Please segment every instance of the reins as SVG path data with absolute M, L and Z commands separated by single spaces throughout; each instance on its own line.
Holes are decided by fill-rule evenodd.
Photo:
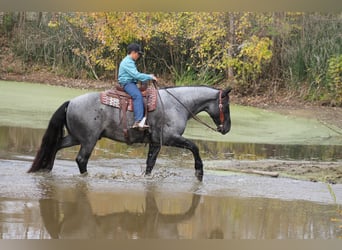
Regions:
M 201 119 L 195 114 L 184 104 L 174 95 L 167 89 L 163 89 L 170 95 L 180 104 L 190 113 L 192 118 L 201 124 L 212 130 L 216 132 L 218 132 L 218 129 L 211 126 L 207 123 Z M 224 118 L 223 107 L 222 102 L 222 98 L 221 96 L 222 90 L 220 90 L 219 97 L 219 102 L 220 118 L 220 122 L 221 122 L 220 126 L 223 126 Z M 163 120 L 164 118 L 164 108 L 163 103 L 161 99 L 158 90 L 158 94 L 162 104 L 163 114 Z M 157 82 L 155 81 L 153 81 L 153 83 L 155 87 L 157 86 Z
M 162 125 L 160 131 L 161 131 L 160 138 L 160 146 L 164 145 L 163 144 L 162 142 L 163 134 L 163 127 L 164 123 L 165 115 L 164 105 L 161 97 L 159 91 L 159 87 L 157 83 L 157 81 L 153 80 L 152 82 L 154 87 L 157 89 L 158 97 L 161 103 L 162 109 Z

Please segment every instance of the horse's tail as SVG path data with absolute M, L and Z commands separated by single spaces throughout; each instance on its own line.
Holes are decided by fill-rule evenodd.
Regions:
M 59 148 L 62 139 L 64 134 L 64 126 L 66 123 L 66 110 L 69 104 L 69 100 L 59 107 L 50 119 L 49 124 L 45 133 L 42 139 L 41 145 L 36 155 L 31 167 L 28 171 L 28 173 L 35 172 L 43 169 L 48 170 L 52 170 L 56 154 Z

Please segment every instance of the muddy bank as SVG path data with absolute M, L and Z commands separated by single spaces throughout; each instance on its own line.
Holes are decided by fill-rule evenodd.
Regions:
M 44 71 L 37 72 L 33 72 L 24 74 L 6 73 L 0 75 L 0 80 L 10 81 L 25 82 L 36 83 L 40 83 L 48 85 L 61 86 L 70 88 L 85 89 L 103 90 L 112 88 L 114 85 L 114 81 L 101 81 L 86 79 L 75 79 L 57 75 L 50 72 Z
M 282 177 L 300 180 L 305 180 L 315 182 L 323 182 L 333 184 L 342 184 L 342 162 L 325 162 L 303 161 L 288 161 L 270 160 L 248 161 L 236 161 L 222 161 L 208 162 L 206 168 L 209 169 L 221 171 L 223 175 L 226 172 L 237 172 L 249 174 L 262 175 L 272 177 Z

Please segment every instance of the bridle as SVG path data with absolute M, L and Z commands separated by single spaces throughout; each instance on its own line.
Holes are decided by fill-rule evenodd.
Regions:
M 217 129 L 219 128 L 223 128 L 224 124 L 224 116 L 222 100 L 222 90 L 219 91 L 219 113 L 220 125 L 216 128 L 213 127 L 201 119 L 195 114 L 187 107 L 175 96 L 167 89 L 163 89 L 170 95 L 179 103 L 190 113 L 192 118 L 203 125 L 212 130 L 216 132 L 220 132 L 220 129 Z
M 224 91 L 220 90 L 219 93 L 219 110 L 220 114 L 219 115 L 221 125 L 220 123 L 219 127 L 223 127 L 224 119 L 223 107 L 222 100 L 222 92 Z

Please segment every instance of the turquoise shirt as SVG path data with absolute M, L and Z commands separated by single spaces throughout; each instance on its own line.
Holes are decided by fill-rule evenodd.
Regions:
M 121 61 L 121 62 L 119 66 L 118 79 L 119 83 L 123 86 L 128 83 L 135 83 L 138 81 L 145 82 L 153 79 L 151 75 L 147 74 L 141 73 L 138 71 L 134 60 L 128 55 Z

